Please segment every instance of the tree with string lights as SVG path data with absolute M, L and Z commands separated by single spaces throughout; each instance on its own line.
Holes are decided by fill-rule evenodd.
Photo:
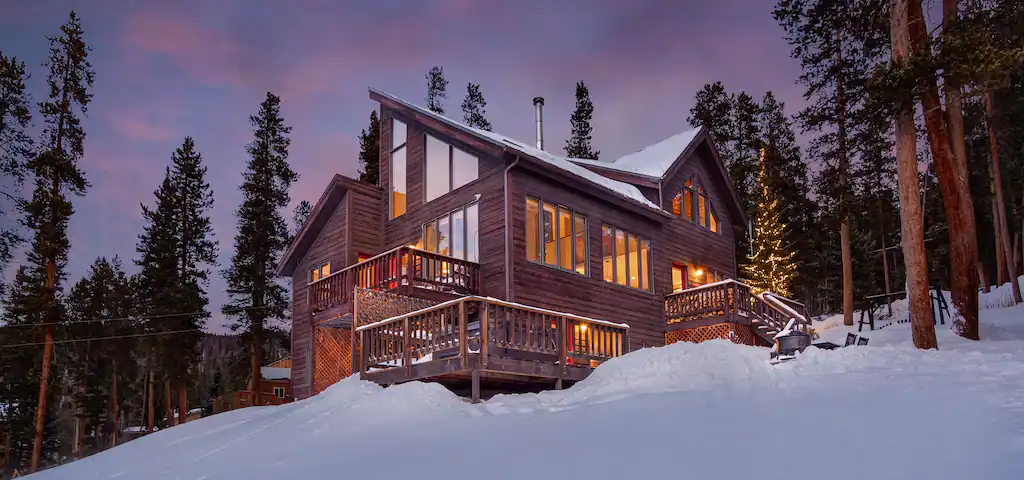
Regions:
M 797 263 L 793 259 L 795 253 L 784 245 L 786 225 L 781 221 L 777 195 L 768 187 L 764 150 L 762 150 L 758 183 L 759 190 L 751 250 L 748 256 L 749 263 L 744 266 L 744 272 L 751 286 L 757 291 L 769 291 L 788 297 L 791 282 L 795 275 Z

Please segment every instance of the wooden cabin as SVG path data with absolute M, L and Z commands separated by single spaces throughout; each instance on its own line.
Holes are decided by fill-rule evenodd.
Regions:
M 297 399 L 308 397 L 354 372 L 385 385 L 420 379 L 442 382 L 477 399 L 482 392 L 561 387 L 584 378 L 598 363 L 639 348 L 674 342 L 726 338 L 746 344 L 769 344 L 790 318 L 805 325 L 801 304 L 780 297 L 757 294 L 736 280 L 735 243 L 747 224 L 739 200 L 706 129 L 689 130 L 611 162 L 564 158 L 544 150 L 541 139 L 534 145 L 473 128 L 372 88 L 368 95 L 381 106 L 380 180 L 377 186 L 335 174 L 282 260 L 277 271 L 293 279 L 291 391 Z M 540 133 L 543 99 L 534 100 Z

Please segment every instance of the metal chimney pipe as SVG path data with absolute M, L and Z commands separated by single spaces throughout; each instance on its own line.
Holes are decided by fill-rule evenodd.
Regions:
M 536 118 L 536 144 L 538 149 L 543 151 L 543 118 L 542 113 L 544 102 L 544 97 L 536 97 L 532 100 L 535 106 Z

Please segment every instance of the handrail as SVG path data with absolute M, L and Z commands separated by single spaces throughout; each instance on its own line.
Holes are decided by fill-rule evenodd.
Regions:
M 681 294 L 708 289 L 731 283 L 748 288 L 752 288 L 747 284 L 731 278 L 694 287 L 685 289 L 678 292 L 673 292 L 665 295 L 666 298 L 680 295 Z
M 426 251 L 407 245 L 402 245 L 351 265 L 314 281 L 308 282 L 306 286 L 309 286 L 358 267 L 403 249 L 417 250 L 418 251 L 425 252 Z

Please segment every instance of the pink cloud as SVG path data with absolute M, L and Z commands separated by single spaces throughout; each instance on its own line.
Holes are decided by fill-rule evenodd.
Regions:
M 115 131 L 133 140 L 148 142 L 167 141 L 172 139 L 178 135 L 174 130 L 156 125 L 144 117 L 144 115 L 141 111 L 136 110 L 124 112 L 114 112 L 107 115 L 107 119 L 111 124 Z

